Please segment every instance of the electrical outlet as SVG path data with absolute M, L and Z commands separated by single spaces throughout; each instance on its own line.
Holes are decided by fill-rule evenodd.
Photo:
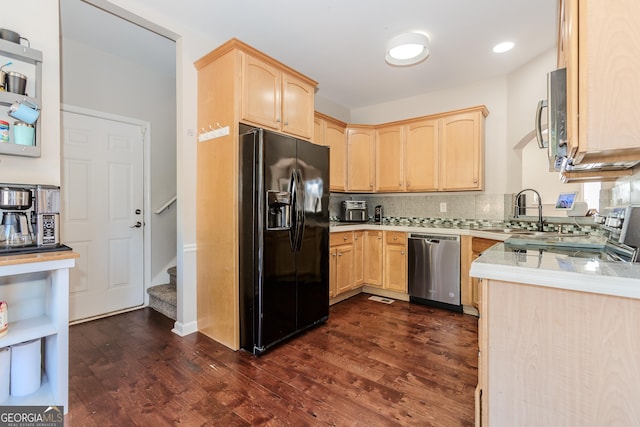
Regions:
M 441 202 L 440 205 L 440 212 L 443 213 L 447 212 L 447 203 L 445 202 Z

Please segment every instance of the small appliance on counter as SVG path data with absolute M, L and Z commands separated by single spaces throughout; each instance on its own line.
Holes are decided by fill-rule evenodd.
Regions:
M 383 209 L 382 205 L 377 205 L 374 209 L 374 222 L 378 224 L 381 224 L 383 221 Z
M 345 222 L 368 222 L 368 210 L 366 201 L 342 201 L 341 206 L 340 221 Z
M 67 250 L 71 248 L 60 244 L 60 225 L 59 221 L 60 203 L 60 188 L 56 186 L 42 185 L 0 184 L 0 255 L 61 250 Z

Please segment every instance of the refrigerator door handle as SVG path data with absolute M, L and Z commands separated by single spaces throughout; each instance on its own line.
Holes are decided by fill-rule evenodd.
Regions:
M 291 222 L 289 232 L 290 246 L 292 251 L 295 252 L 296 250 L 297 239 L 298 229 L 298 189 L 296 172 L 293 171 L 290 178 L 289 187 L 289 191 L 291 194 L 291 210 L 290 214 Z
M 296 235 L 297 235 L 296 242 L 296 251 L 300 252 L 301 248 L 305 224 L 305 190 L 303 187 L 303 183 L 304 183 L 300 169 L 296 169 L 296 178 L 298 189 L 298 195 L 296 209 L 297 222 L 296 227 L 297 230 Z

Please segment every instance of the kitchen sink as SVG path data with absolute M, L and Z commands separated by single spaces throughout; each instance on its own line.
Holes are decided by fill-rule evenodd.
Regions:
M 538 231 L 522 229 L 500 228 L 496 228 L 494 229 L 479 229 L 479 231 L 485 231 L 489 232 L 502 233 L 514 235 L 519 235 L 533 237 L 538 237 L 551 238 L 562 237 L 566 238 L 577 237 L 583 237 L 589 235 L 585 233 L 562 233 L 555 231 Z

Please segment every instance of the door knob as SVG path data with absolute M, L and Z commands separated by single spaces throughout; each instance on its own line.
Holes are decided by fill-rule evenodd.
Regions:
M 142 227 L 142 223 L 139 221 L 137 221 L 135 225 L 128 227 L 131 228 L 138 228 Z

